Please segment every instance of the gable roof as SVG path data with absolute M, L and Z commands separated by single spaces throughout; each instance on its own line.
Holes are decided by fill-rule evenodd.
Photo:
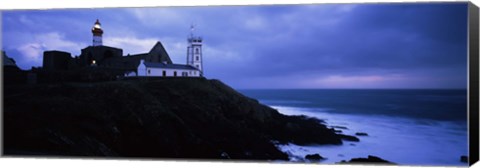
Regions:
M 161 68 L 170 69 L 176 69 L 193 70 L 198 70 L 194 67 L 189 65 L 177 64 L 168 64 L 158 63 L 148 62 L 144 62 L 144 65 L 147 67 Z
M 171 64 L 173 63 L 170 58 L 167 52 L 164 47 L 160 41 L 157 41 L 157 42 L 152 48 L 149 52 L 146 57 L 146 62 L 157 62 L 161 63 L 162 62 L 166 62 L 167 64 Z

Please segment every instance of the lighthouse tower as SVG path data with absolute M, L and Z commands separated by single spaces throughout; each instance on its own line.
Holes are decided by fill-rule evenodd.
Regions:
M 202 53 L 202 38 L 197 36 L 194 36 L 193 34 L 194 28 L 193 24 L 191 27 L 191 31 L 190 35 L 188 39 L 187 56 L 187 65 L 194 67 L 200 71 L 200 75 L 203 76 L 203 72 Z
M 93 46 L 100 46 L 104 45 L 102 43 L 102 38 L 103 30 L 101 29 L 101 25 L 98 19 L 97 19 L 92 29 L 93 39 Z

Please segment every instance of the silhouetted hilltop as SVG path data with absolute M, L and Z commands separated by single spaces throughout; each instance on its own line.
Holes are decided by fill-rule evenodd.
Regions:
M 287 160 L 288 156 L 276 148 L 273 142 L 279 143 L 312 144 L 342 144 L 341 138 L 357 139 L 355 137 L 340 135 L 323 125 L 320 120 L 301 116 L 286 116 L 267 106 L 261 104 L 256 100 L 246 97 L 219 81 L 200 78 L 168 78 L 164 79 L 143 79 L 88 83 L 41 84 L 33 85 L 4 85 L 4 155 L 26 155 L 98 156 L 184 158 L 198 158 L 213 159 L 220 158 L 266 160 Z

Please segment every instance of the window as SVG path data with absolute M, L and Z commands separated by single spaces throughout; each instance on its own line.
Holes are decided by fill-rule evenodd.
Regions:
M 164 78 L 166 76 L 166 72 L 167 71 L 163 70 L 162 75 Z
M 196 65 L 196 68 L 199 69 L 199 65 Z
M 197 48 L 196 47 L 195 54 L 199 54 L 199 49 Z
M 199 61 L 199 56 L 196 56 L 196 61 Z
M 147 73 L 150 74 L 150 69 L 148 69 Z
M 177 76 L 177 72 L 175 70 L 174 72 L 174 77 L 176 77 Z

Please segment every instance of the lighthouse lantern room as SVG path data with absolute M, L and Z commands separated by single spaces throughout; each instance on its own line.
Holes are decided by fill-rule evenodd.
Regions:
M 101 25 L 98 19 L 97 19 L 92 29 L 93 39 L 93 46 L 100 46 L 104 45 L 102 43 L 102 38 L 103 30 L 101 29 Z

